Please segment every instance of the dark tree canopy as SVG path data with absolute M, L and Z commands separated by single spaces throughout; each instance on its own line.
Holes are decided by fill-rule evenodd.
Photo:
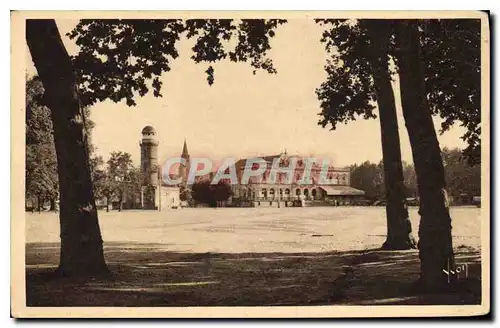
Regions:
M 47 198 L 56 199 L 58 195 L 59 182 L 57 174 L 57 160 L 54 142 L 53 128 L 50 110 L 45 106 L 44 97 L 44 88 L 42 82 L 37 75 L 27 79 L 26 86 L 26 195 L 29 197 L 41 196 L 42 200 Z M 91 141 L 91 133 L 95 123 L 89 119 L 89 108 L 84 109 L 85 119 L 85 127 L 89 140 L 88 146 L 91 159 L 91 163 L 98 163 L 100 158 L 94 157 L 94 147 Z
M 91 105 L 99 101 L 110 99 L 115 102 L 126 101 L 128 106 L 136 105 L 135 96 L 145 96 L 152 88 L 154 97 L 161 97 L 162 83 L 160 79 L 161 74 L 170 70 L 172 61 L 178 57 L 176 46 L 182 35 L 195 40 L 191 57 L 195 63 L 208 63 L 207 80 L 210 85 L 214 83 L 214 69 L 213 64 L 228 57 L 232 62 L 248 62 L 256 70 L 264 70 L 270 73 L 276 72 L 272 62 L 266 55 L 270 47 L 269 39 L 273 37 L 278 25 L 283 24 L 285 20 L 272 19 L 268 20 L 258 19 L 235 20 L 227 19 L 200 19 L 184 20 L 178 19 L 156 20 L 139 20 L 116 19 L 112 20 L 82 20 L 68 35 L 80 47 L 80 51 L 73 61 L 79 81 L 82 102 L 86 105 Z
M 462 138 L 469 144 L 463 152 L 472 164 L 480 161 L 480 125 L 481 119 L 480 92 L 481 88 L 480 61 L 480 20 L 470 19 L 455 19 L 451 20 L 419 20 L 420 38 L 424 68 L 426 93 L 432 113 L 444 119 L 440 132 L 446 132 L 454 123 L 458 122 L 467 129 Z M 361 116 L 365 119 L 375 118 L 374 109 L 375 96 L 370 71 L 370 61 L 369 40 L 365 20 L 318 19 L 317 21 L 326 27 L 321 40 L 331 57 L 325 67 L 328 77 L 316 91 L 321 108 L 319 124 L 325 127 L 330 124 L 333 130 L 338 123 L 346 123 Z M 391 74 L 397 73 L 396 47 L 394 36 L 395 29 L 399 21 L 393 19 L 390 23 L 391 34 L 388 55 L 396 62 Z
M 383 161 L 381 161 L 377 164 L 366 161 L 360 164 L 355 164 L 350 166 L 351 174 L 351 186 L 364 191 L 367 198 L 373 200 L 378 200 L 385 199 L 386 195 L 385 188 L 385 182 L 383 177 L 384 171 Z M 416 177 L 414 166 L 403 161 L 404 191 L 405 197 L 409 198 L 418 196 Z
M 42 142 L 46 142 L 52 138 L 52 123 L 50 117 L 50 111 L 43 103 L 43 97 L 44 91 L 43 84 L 37 76 L 27 79 L 26 85 L 26 144 L 34 144 Z
M 451 199 L 455 203 L 459 203 L 464 200 L 464 197 L 470 201 L 473 196 L 481 196 L 481 165 L 468 165 L 459 149 L 450 149 L 444 148 L 442 152 L 443 162 L 446 176 L 447 186 L 447 190 Z
M 190 188 L 189 190 L 186 186 L 180 186 L 180 192 L 179 197 L 181 201 L 191 202 L 190 201 L 192 200 L 192 196 Z
M 351 165 L 350 169 L 351 173 L 350 178 L 350 182 L 352 187 L 365 191 L 365 197 L 371 200 L 378 200 L 385 199 L 386 194 L 385 189 L 383 174 L 383 163 L 381 162 L 378 164 L 367 161 L 358 165 L 358 164 Z
M 317 21 L 331 28 L 324 31 L 321 40 L 325 45 L 326 50 L 331 56 L 325 66 L 327 78 L 316 91 L 320 104 L 321 110 L 319 123 L 323 128 L 330 124 L 332 129 L 336 129 L 337 123 L 347 123 L 361 116 L 365 119 L 378 117 L 374 113 L 376 97 L 371 73 L 368 41 L 368 37 L 359 24 L 349 20 L 319 20 Z
M 421 44 L 422 56 L 427 59 L 424 63 L 426 80 L 425 80 L 427 95 L 432 112 L 444 119 L 441 128 L 442 132 L 446 131 L 457 121 L 467 129 L 462 138 L 469 144 L 463 152 L 471 164 L 480 163 L 481 106 L 481 21 L 476 19 L 450 19 L 448 20 L 429 20 L 421 25 L 422 32 Z
M 57 197 L 58 190 L 57 161 L 54 144 L 52 122 L 50 116 L 50 111 L 47 107 L 43 105 L 43 95 L 44 91 L 43 86 L 38 77 L 33 77 L 27 80 L 26 87 L 26 170 L 25 174 L 26 192 L 26 199 L 36 197 L 42 201 L 48 198 L 53 199 Z
M 207 204 L 211 206 L 217 206 L 217 203 L 227 201 L 232 195 L 231 186 L 227 183 L 221 181 L 216 184 L 211 184 L 211 180 L 199 180 L 191 186 L 192 193 L 192 197 L 196 202 L 201 203 Z

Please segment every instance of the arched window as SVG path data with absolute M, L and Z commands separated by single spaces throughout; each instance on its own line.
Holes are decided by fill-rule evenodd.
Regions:
M 313 189 L 312 192 L 312 198 L 315 199 L 316 199 L 316 193 L 317 195 L 316 189 Z
M 285 195 L 288 195 L 286 196 L 290 195 L 290 189 L 286 188 L 288 189 L 285 189 Z
M 309 189 L 305 188 L 307 189 L 304 189 L 304 195 L 308 200 L 309 196 Z
M 297 188 L 296 191 L 296 196 L 300 196 L 301 194 L 301 190 Z

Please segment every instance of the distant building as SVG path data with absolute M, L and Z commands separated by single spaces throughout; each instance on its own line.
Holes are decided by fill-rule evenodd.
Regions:
M 141 205 L 143 209 L 161 210 L 169 208 L 177 208 L 180 204 L 180 187 L 186 185 L 189 163 L 189 155 L 186 140 L 184 143 L 181 157 L 186 159 L 186 164 L 179 167 L 179 172 L 177 177 L 181 177 L 181 184 L 177 185 L 169 185 L 162 182 L 162 173 L 161 168 L 158 164 L 158 149 L 159 143 L 156 134 L 156 130 L 151 126 L 146 126 L 142 131 L 142 139 L 140 143 L 141 151 L 141 170 L 144 178 L 141 193 Z
M 350 168 L 339 168 L 328 165 L 325 171 L 321 163 L 312 165 L 309 184 L 300 184 L 307 166 L 305 158 L 300 156 L 290 156 L 286 152 L 270 156 L 258 157 L 267 162 L 267 168 L 263 174 L 250 177 L 248 184 L 241 184 L 244 170 L 254 169 L 246 167 L 248 158 L 243 158 L 236 162 L 235 166 L 238 183 L 232 185 L 233 196 L 230 202 L 236 205 L 260 206 L 262 202 L 272 205 L 277 206 L 278 201 L 321 201 L 339 205 L 351 204 L 363 198 L 365 193 L 350 186 Z M 173 173 L 168 174 L 171 179 L 180 179 L 180 183 L 176 185 L 163 184 L 161 168 L 158 164 L 158 142 L 155 129 L 151 126 L 146 126 L 142 131 L 142 139 L 140 143 L 141 151 L 141 170 L 144 178 L 141 193 L 141 208 L 159 210 L 180 207 L 180 192 L 182 188 L 188 188 L 187 179 L 189 173 L 190 159 L 186 141 L 184 141 L 181 157 L 185 160 L 185 164 L 180 164 L 177 174 Z M 272 166 L 275 160 L 280 162 L 280 169 L 273 182 L 270 178 Z M 196 181 L 214 178 L 215 171 L 204 176 L 196 177 Z M 295 161 L 296 165 L 292 173 L 285 169 L 291 161 Z M 323 169 L 326 181 L 322 181 L 319 177 Z M 287 174 L 292 174 L 292 180 L 288 181 Z
M 239 184 L 233 186 L 233 201 L 237 203 L 246 204 L 253 206 L 258 206 L 264 203 L 277 206 L 277 201 L 325 201 L 340 205 L 351 204 L 358 200 L 363 199 L 365 192 L 354 188 L 350 186 L 350 172 L 349 168 L 340 168 L 328 166 L 324 173 L 328 182 L 319 180 L 322 168 L 322 164 L 314 164 L 311 168 L 310 180 L 308 184 L 303 184 L 299 183 L 303 177 L 306 167 L 305 158 L 300 156 L 289 156 L 286 152 L 276 155 L 259 157 L 267 162 L 267 170 L 261 175 L 249 178 L 248 184 L 241 184 L 241 180 L 245 169 L 249 170 L 253 168 L 246 167 L 248 158 L 241 159 L 236 162 L 236 172 Z M 291 160 L 295 160 L 296 164 L 293 173 L 286 170 L 285 169 L 276 174 L 274 182 L 270 178 L 272 165 L 275 160 L 279 161 L 280 166 L 286 167 Z M 287 178 L 287 174 L 292 174 L 291 182 Z

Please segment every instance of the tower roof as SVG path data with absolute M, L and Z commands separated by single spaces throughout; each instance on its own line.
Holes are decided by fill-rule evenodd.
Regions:
M 187 143 L 185 139 L 184 141 L 183 149 L 182 151 L 181 158 L 187 158 L 189 157 L 189 153 L 187 147 Z
M 144 127 L 142 131 L 142 134 L 155 134 L 156 132 L 156 131 L 152 126 L 148 125 L 149 126 Z

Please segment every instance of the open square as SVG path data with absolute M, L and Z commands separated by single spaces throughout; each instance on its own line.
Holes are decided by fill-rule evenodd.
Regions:
M 463 277 L 465 291 L 443 295 L 413 295 L 409 288 L 419 275 L 418 251 L 380 251 L 386 232 L 385 207 L 308 207 L 302 208 L 250 208 L 244 209 L 208 208 L 149 211 L 100 212 L 99 217 L 104 243 L 105 257 L 113 276 L 107 280 L 80 284 L 76 281 L 52 280 L 49 274 L 58 266 L 59 244 L 59 224 L 57 215 L 52 213 L 27 214 L 27 300 L 30 305 L 119 306 L 313 305 L 330 304 L 478 304 L 480 300 L 480 209 L 473 207 L 453 207 L 451 211 L 456 262 L 468 264 L 468 278 Z M 415 237 L 417 237 L 419 216 L 416 208 L 409 208 Z

